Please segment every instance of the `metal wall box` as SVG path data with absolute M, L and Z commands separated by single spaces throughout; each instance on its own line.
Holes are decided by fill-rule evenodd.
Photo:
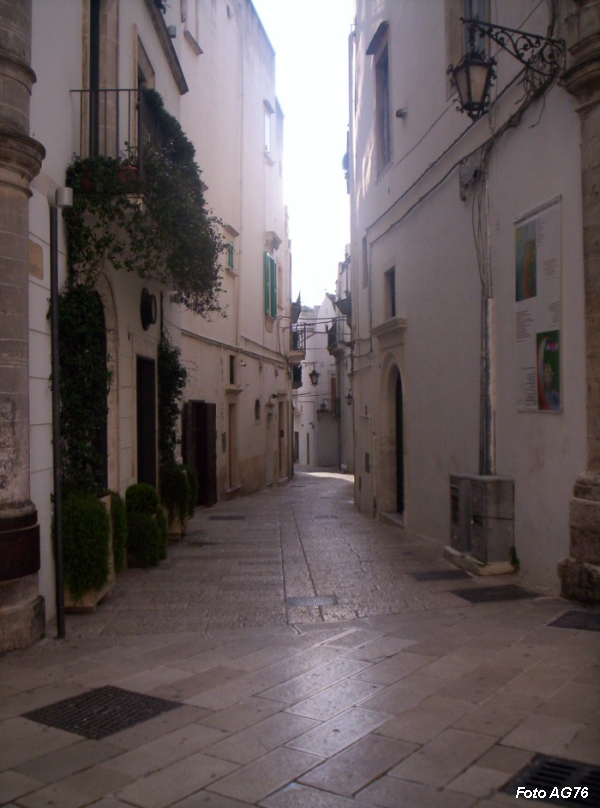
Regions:
M 493 476 L 483 476 L 473 475 L 470 479 L 471 494 L 470 499 L 471 522 L 470 527 L 470 551 L 474 558 L 484 563 L 499 561 L 508 561 L 510 557 L 510 550 L 514 543 L 514 483 L 511 479 Z
M 470 553 L 470 517 L 471 475 L 450 475 L 450 544 L 452 548 L 462 553 Z

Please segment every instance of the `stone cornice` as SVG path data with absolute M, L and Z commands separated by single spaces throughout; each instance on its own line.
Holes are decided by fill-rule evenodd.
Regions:
M 42 162 L 46 154 L 44 146 L 33 138 L 0 128 L 0 169 L 18 174 L 26 183 L 28 191 L 28 184 L 40 171 Z M 18 183 L 11 182 L 10 184 L 23 185 L 22 181 Z
M 149 13 L 160 44 L 164 53 L 179 91 L 181 95 L 187 93 L 189 89 L 183 72 L 161 11 L 157 7 L 155 0 L 144 0 Z

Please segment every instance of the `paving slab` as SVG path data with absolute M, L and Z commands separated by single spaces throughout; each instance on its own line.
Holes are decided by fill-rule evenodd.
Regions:
M 91 615 L 67 616 L 67 640 L 44 639 L 34 647 L 0 656 L 0 803 L 26 808 L 124 808 L 257 808 L 399 808 L 498 808 L 515 800 L 497 790 L 540 750 L 600 766 L 600 650 L 597 633 L 548 625 L 574 605 L 553 596 L 516 602 L 469 604 L 448 592 L 453 582 L 416 581 L 412 574 L 445 569 L 442 546 L 356 513 L 352 505 L 352 479 L 327 472 L 300 472 L 290 485 L 196 511 L 185 537 L 156 569 L 123 571 L 109 598 Z M 102 683 L 182 701 L 178 708 L 97 742 L 26 720 L 21 713 L 88 690 Z M 338 598 L 334 606 L 287 608 L 285 597 L 328 595 Z M 223 514 L 244 515 L 234 522 L 210 519 Z M 521 574 L 512 580 L 535 590 Z

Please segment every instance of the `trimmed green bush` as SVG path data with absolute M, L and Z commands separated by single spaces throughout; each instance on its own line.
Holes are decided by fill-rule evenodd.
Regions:
M 159 558 L 162 560 L 166 559 L 167 555 L 168 535 L 168 523 L 167 518 L 164 512 L 161 508 L 158 508 L 156 515 L 156 520 L 158 528 L 159 544 Z
M 110 519 L 105 505 L 93 495 L 72 493 L 64 502 L 62 514 L 62 529 L 65 583 L 74 599 L 78 600 L 89 590 L 101 590 L 109 577 L 109 559 Z
M 191 517 L 194 515 L 198 499 L 199 484 L 198 473 L 194 467 L 187 465 L 183 465 L 182 467 L 186 473 L 190 490 L 190 493 L 188 505 L 188 516 Z
M 127 534 L 127 521 L 125 505 L 123 498 L 116 492 L 110 490 L 111 504 L 111 515 L 113 546 L 113 552 L 115 572 L 118 573 L 124 569 L 126 562 Z
M 159 544 L 159 529 L 156 517 L 150 514 L 137 511 L 127 512 L 128 538 L 127 554 L 129 566 L 146 568 L 157 565 L 160 557 Z
M 169 525 L 173 523 L 177 516 L 183 525 L 189 513 L 190 489 L 190 485 L 188 481 L 188 477 L 182 466 L 174 464 L 170 464 L 161 468 L 160 473 L 160 492 L 161 502 L 167 510 Z
M 130 486 L 126 491 L 125 498 L 125 502 L 127 514 L 135 512 L 153 515 L 157 510 L 159 502 L 158 494 L 156 490 L 152 485 L 144 483 L 139 483 Z

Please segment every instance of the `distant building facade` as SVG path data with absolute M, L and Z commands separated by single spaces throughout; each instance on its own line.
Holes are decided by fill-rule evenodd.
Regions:
M 301 364 L 302 371 L 300 384 L 294 391 L 294 461 L 303 467 L 339 467 L 339 401 L 335 360 L 328 352 L 328 330 L 335 315 L 334 305 L 330 296 L 326 295 L 322 303 L 313 307 L 303 306 L 297 322 L 298 331 L 305 335 L 305 359 Z

